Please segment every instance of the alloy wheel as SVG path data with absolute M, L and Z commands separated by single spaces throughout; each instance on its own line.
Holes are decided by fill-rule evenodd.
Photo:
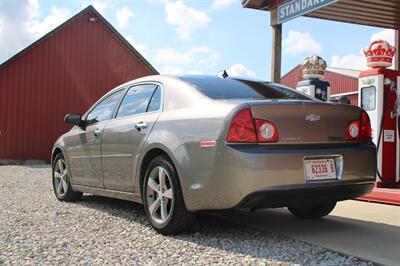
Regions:
M 59 159 L 54 166 L 54 186 L 58 197 L 63 198 L 66 194 L 68 189 L 68 185 L 67 170 L 65 161 L 63 159 Z
M 150 174 L 147 183 L 147 191 L 146 195 L 147 205 L 148 211 L 153 221 L 158 224 L 162 224 L 166 222 L 169 218 L 172 212 L 173 208 L 174 200 L 174 196 L 172 184 L 170 177 L 167 172 L 163 167 L 158 166 L 153 169 Z

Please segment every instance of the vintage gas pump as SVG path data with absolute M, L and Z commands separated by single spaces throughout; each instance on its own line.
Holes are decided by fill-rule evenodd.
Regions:
M 367 61 L 367 66 L 371 68 L 360 73 L 359 84 L 359 105 L 369 114 L 371 122 L 374 143 L 377 145 L 377 162 L 378 166 L 377 173 L 377 187 L 400 187 L 400 141 L 399 137 L 400 125 L 399 119 L 400 105 L 400 72 L 386 68 L 391 66 L 393 57 L 397 49 L 384 40 L 378 40 L 371 43 L 364 51 Z
M 304 59 L 302 66 L 303 72 L 303 76 L 304 80 L 297 83 L 296 90 L 321 100 L 324 101 L 329 101 L 330 95 L 330 86 L 329 82 L 321 80 L 323 77 L 327 66 L 326 61 L 322 58 L 316 55 L 312 55 Z

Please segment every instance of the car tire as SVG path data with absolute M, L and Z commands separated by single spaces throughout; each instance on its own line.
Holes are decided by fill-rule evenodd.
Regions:
M 58 200 L 68 202 L 78 201 L 82 199 L 83 193 L 79 192 L 73 191 L 70 180 L 69 170 L 64 157 L 62 153 L 58 153 L 53 161 L 52 170 L 52 180 L 54 193 Z
M 288 207 L 288 210 L 295 216 L 299 218 L 308 219 L 314 219 L 323 217 L 327 215 L 335 208 L 336 204 L 336 202 L 332 202 L 334 203 L 320 204 L 302 206 Z
M 196 213 L 190 212 L 186 208 L 179 180 L 178 175 L 172 163 L 167 156 L 156 156 L 150 163 L 147 169 L 143 183 L 142 192 L 142 198 L 148 220 L 153 228 L 159 233 L 166 235 L 173 235 L 185 231 L 193 225 L 196 217 Z

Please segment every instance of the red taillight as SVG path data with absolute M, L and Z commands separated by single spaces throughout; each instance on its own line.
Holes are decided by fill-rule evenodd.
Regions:
M 227 139 L 228 142 L 235 142 L 250 143 L 257 142 L 257 138 L 254 124 L 250 109 L 250 108 L 240 110 L 232 120 L 228 134 Z
M 351 141 L 366 141 L 371 140 L 372 136 L 372 131 L 369 117 L 365 110 L 361 110 L 360 120 L 356 120 L 352 121 L 349 122 L 346 128 L 346 140 Z
M 279 139 L 277 129 L 274 123 L 270 121 L 263 120 L 257 119 L 253 119 L 250 108 L 245 108 L 238 112 L 232 120 L 228 133 L 227 142 L 242 143 L 270 142 L 277 142 Z

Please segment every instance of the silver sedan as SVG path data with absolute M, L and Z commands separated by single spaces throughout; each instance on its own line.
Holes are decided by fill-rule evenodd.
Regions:
M 374 184 L 376 165 L 376 151 L 371 139 L 371 125 L 366 112 L 354 106 L 324 103 L 278 84 L 230 77 L 196 76 L 171 77 L 165 76 L 149 76 L 122 84 L 108 93 L 92 106 L 84 115 L 68 114 L 64 121 L 75 126 L 57 140 L 52 153 L 53 185 L 56 197 L 62 201 L 81 200 L 83 192 L 143 203 L 150 224 L 161 234 L 174 234 L 187 229 L 193 222 L 198 210 L 234 209 L 251 210 L 262 208 L 287 207 L 296 216 L 302 218 L 318 218 L 330 214 L 337 201 L 355 198 L 369 192 Z

